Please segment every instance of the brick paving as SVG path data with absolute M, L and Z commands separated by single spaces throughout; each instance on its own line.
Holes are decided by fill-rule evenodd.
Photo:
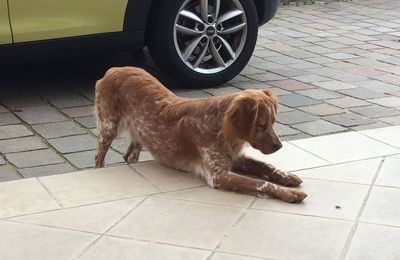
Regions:
M 147 56 L 145 64 L 136 62 L 124 54 L 56 60 L 4 66 L 0 68 L 0 181 L 62 173 L 93 167 L 95 150 L 94 83 L 110 66 L 127 65 L 133 64 L 146 67 L 155 74 L 178 95 L 193 98 L 227 94 L 251 88 L 269 88 L 280 100 L 277 130 L 284 141 L 353 130 L 362 130 L 400 124 L 400 0 L 355 0 L 342 2 L 328 1 L 306 6 L 293 4 L 279 8 L 278 16 L 260 29 L 256 50 L 247 67 L 236 78 L 218 88 L 196 89 L 178 88 L 173 82 L 158 73 Z M 126 138 L 122 137 L 114 141 L 106 163 L 112 165 L 122 163 L 122 155 L 128 144 Z M 140 160 L 151 160 L 151 155 L 145 150 L 141 155 Z

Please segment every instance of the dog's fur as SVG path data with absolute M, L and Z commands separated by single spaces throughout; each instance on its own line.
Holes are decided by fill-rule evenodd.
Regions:
M 105 156 L 113 140 L 121 130 L 128 130 L 133 140 L 123 158 L 129 163 L 137 162 L 143 144 L 147 148 L 158 162 L 173 168 L 189 172 L 194 172 L 204 178 L 211 187 L 234 191 L 248 194 L 278 198 L 288 202 L 301 202 L 307 195 L 301 191 L 276 185 L 271 182 L 286 186 L 298 186 L 302 181 L 298 176 L 280 171 L 271 165 L 247 157 L 241 153 L 246 142 L 263 153 L 268 154 L 278 150 L 282 146 L 278 137 L 272 127 L 276 119 L 277 101 L 268 90 L 248 90 L 238 93 L 217 97 L 201 99 L 189 99 L 176 96 L 151 75 L 141 69 L 132 67 L 110 68 L 103 78 L 96 83 L 96 106 L 98 117 L 98 151 L 96 157 L 96 167 L 103 167 Z

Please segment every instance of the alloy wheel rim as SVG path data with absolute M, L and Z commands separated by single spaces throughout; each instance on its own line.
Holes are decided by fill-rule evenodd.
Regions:
M 241 4 L 238 0 L 186 0 L 182 5 L 176 17 L 173 31 L 175 48 L 180 58 L 186 66 L 195 71 L 204 74 L 211 74 L 221 72 L 231 65 L 238 58 L 242 51 L 246 41 L 247 33 L 247 21 L 244 10 Z

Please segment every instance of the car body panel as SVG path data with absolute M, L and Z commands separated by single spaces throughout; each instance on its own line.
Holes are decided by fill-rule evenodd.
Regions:
M 3 44 L 12 43 L 12 37 L 10 25 L 9 23 L 8 10 L 7 0 L 0 0 L 0 44 Z
M 70 0 L 66 1 L 52 0 L 8 0 L 10 17 L 14 41 L 16 43 L 69 37 L 122 31 L 123 29 L 125 12 L 128 0 L 104 0 L 99 2 L 98 0 Z

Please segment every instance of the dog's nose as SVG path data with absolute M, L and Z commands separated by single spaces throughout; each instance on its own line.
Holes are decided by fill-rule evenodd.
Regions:
M 282 143 L 280 142 L 274 142 L 272 148 L 274 152 L 278 151 L 281 147 L 282 149 Z

